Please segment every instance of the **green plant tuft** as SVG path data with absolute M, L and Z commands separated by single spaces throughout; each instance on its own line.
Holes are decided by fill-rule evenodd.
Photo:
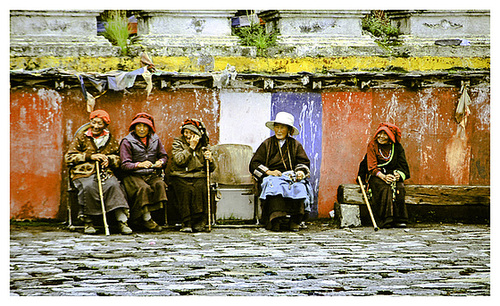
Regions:
M 106 38 L 114 45 L 120 46 L 121 50 L 121 54 L 125 56 L 128 52 L 127 40 L 129 36 L 128 27 L 128 21 L 126 17 L 119 11 L 111 11 L 106 21 L 104 36 Z
M 264 56 L 266 49 L 272 46 L 276 45 L 276 40 L 278 35 L 279 34 L 275 32 L 267 33 L 264 27 L 258 23 L 254 23 L 249 26 L 237 28 L 234 30 L 234 34 L 240 37 L 242 45 L 247 46 L 253 46 L 257 48 L 257 56 Z
M 391 25 L 390 20 L 386 16 L 384 11 L 380 10 L 373 10 L 369 15 L 365 16 L 362 20 L 362 29 L 369 32 L 379 39 L 378 42 L 384 47 L 388 48 L 389 45 L 393 44 L 394 39 L 400 34 L 399 29 Z

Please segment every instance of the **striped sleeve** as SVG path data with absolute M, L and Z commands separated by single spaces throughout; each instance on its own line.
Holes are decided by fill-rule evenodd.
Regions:
M 269 169 L 269 168 L 264 165 L 260 164 L 253 172 L 253 175 L 257 178 L 262 178 Z

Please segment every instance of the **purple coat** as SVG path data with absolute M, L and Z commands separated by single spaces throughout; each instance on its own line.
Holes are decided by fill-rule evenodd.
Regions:
M 138 138 L 134 132 L 130 132 L 126 137 L 122 139 L 120 146 L 121 169 L 125 171 L 126 174 L 138 174 L 140 175 L 153 173 L 156 169 L 151 168 L 147 169 L 141 168 L 137 168 L 137 163 L 148 160 L 154 164 L 157 160 L 163 160 L 163 168 L 167 165 L 168 157 L 166 152 L 158 136 L 154 133 L 148 136 L 147 146 Z

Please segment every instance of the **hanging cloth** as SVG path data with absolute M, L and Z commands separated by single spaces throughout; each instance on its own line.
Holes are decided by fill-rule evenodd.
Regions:
M 462 137 L 466 136 L 465 135 L 465 130 L 467 122 L 467 118 L 470 114 L 469 104 L 470 105 L 471 104 L 471 100 L 468 94 L 467 89 L 467 84 L 463 81 L 462 80 L 461 90 L 461 94 L 455 113 L 455 118 L 457 122 L 459 125 L 459 130 L 460 128 L 459 135 Z

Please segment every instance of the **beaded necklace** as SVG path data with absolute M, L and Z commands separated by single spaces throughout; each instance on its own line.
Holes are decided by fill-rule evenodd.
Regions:
M 392 151 L 393 150 L 389 150 L 388 154 L 389 155 L 385 156 L 380 148 L 379 147 L 379 152 L 381 156 L 384 160 L 388 160 L 390 158 Z

